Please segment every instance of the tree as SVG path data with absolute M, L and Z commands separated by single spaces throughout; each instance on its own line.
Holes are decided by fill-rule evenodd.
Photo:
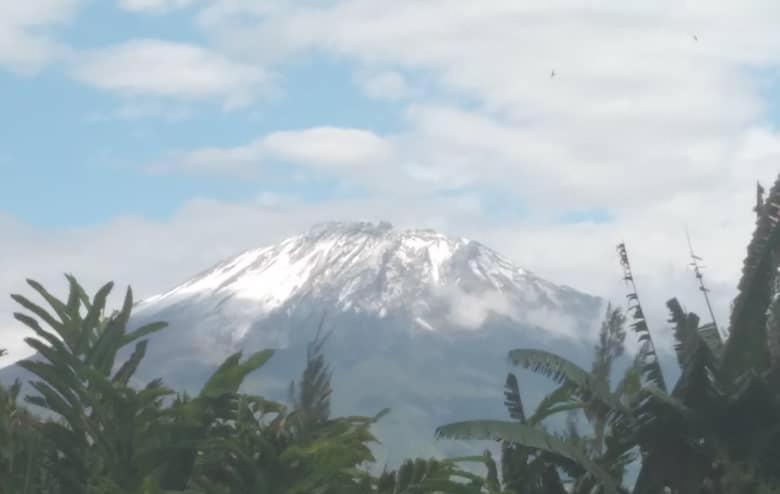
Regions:
M 41 433 L 41 421 L 18 403 L 18 398 L 21 391 L 21 382 L 17 380 L 8 388 L 0 385 L 0 479 L 0 494 L 46 494 L 58 491 L 58 486 L 55 479 L 51 478 L 48 469 L 53 460 L 45 438 Z M 0 349 L 0 356 L 5 355 L 5 350 Z
M 659 492 L 658 478 L 664 478 L 675 493 L 692 492 L 696 489 L 706 492 L 774 492 L 780 489 L 780 392 L 778 376 L 780 357 L 780 318 L 780 279 L 777 275 L 780 258 L 780 230 L 777 226 L 780 203 L 780 175 L 764 204 L 759 194 L 756 228 L 749 246 L 730 319 L 728 339 L 724 342 L 711 325 L 699 326 L 699 316 L 686 312 L 675 298 L 667 302 L 673 325 L 681 376 L 670 394 L 659 392 L 649 393 L 636 411 L 639 426 L 633 429 L 645 459 L 635 490 L 639 494 Z
M 321 334 L 325 320 L 323 316 L 314 339 L 307 347 L 307 361 L 298 385 L 294 380 L 289 387 L 289 398 L 292 409 L 286 421 L 286 431 L 292 442 L 279 457 L 291 472 L 291 476 L 299 480 L 289 486 L 287 493 L 307 493 L 315 490 L 323 494 L 356 492 L 365 487 L 366 482 L 370 483 L 369 476 L 363 468 L 375 460 L 369 445 L 377 441 L 369 428 L 389 411 L 383 410 L 373 417 L 354 416 L 333 418 L 330 413 L 331 383 L 332 374 L 325 360 L 323 348 L 328 337 Z
M 500 487 L 497 475 L 497 467 L 490 454 L 487 450 L 482 456 L 454 458 L 444 460 L 419 458 L 403 462 L 397 471 L 384 472 L 366 493 L 371 492 L 378 494 L 428 494 L 441 493 L 464 494 L 499 494 Z M 489 471 L 486 479 L 460 468 L 457 464 L 465 462 L 475 462 L 485 465 Z
M 502 441 L 504 484 L 521 492 L 564 492 L 558 470 L 564 471 L 575 478 L 575 492 L 586 492 L 598 485 L 606 492 L 616 492 L 625 466 L 631 459 L 630 446 L 617 443 L 608 428 L 609 419 L 613 413 L 626 413 L 628 409 L 623 400 L 637 387 L 628 385 L 632 376 L 636 381 L 638 370 L 632 367 L 615 394 L 610 389 L 609 381 L 613 363 L 623 352 L 625 318 L 619 309 L 613 309 L 609 304 L 602 326 L 591 373 L 586 371 L 570 361 L 547 351 L 528 349 L 516 349 L 509 352 L 509 361 L 550 378 L 560 386 L 544 398 L 530 418 L 526 417 L 516 378 L 513 374 L 508 375 L 505 387 L 506 405 L 513 422 L 476 420 L 445 425 L 437 429 L 437 436 L 451 438 L 496 439 Z M 554 414 L 582 410 L 594 431 L 593 438 L 583 438 L 576 434 L 552 434 L 543 428 L 543 421 Z
M 105 304 L 113 284 L 105 284 L 91 300 L 74 277 L 67 275 L 70 290 L 66 301 L 59 300 L 32 279 L 27 281 L 50 306 L 52 313 L 20 295 L 11 296 L 33 316 L 16 312 L 14 316 L 37 335 L 24 340 L 39 354 L 18 364 L 39 378 L 30 384 L 37 393 L 24 399 L 55 416 L 55 420 L 39 421 L 15 407 L 20 384 L 16 383 L 9 392 L 0 389 L 0 453 L 0 466 L 12 479 L 21 478 L 22 484 L 5 482 L 12 492 L 93 493 L 137 493 L 160 494 L 170 492 L 238 494 L 252 492 L 298 493 L 309 492 L 334 493 L 360 492 L 359 488 L 372 485 L 370 476 L 358 467 L 373 460 L 368 444 L 375 440 L 369 429 L 386 411 L 374 417 L 329 417 L 330 379 L 318 339 L 310 348 L 299 394 L 293 394 L 293 409 L 259 396 L 241 393 L 239 389 L 246 376 L 263 366 L 273 356 L 273 350 L 258 351 L 242 361 L 241 351 L 228 357 L 206 382 L 197 396 L 176 395 L 158 379 L 137 390 L 128 383 L 144 358 L 148 342 L 145 337 L 164 328 L 166 323 L 152 323 L 128 332 L 133 300 L 129 287 L 122 308 L 105 318 Z M 118 364 L 117 354 L 130 343 L 135 345 L 128 359 Z M 19 448 L 19 438 L 30 435 L 32 447 Z M 19 468 L 21 458 L 26 459 L 32 468 Z M 42 490 L 43 481 L 52 486 L 50 491 Z
M 28 284 L 49 304 L 54 314 L 20 295 L 11 295 L 19 304 L 48 325 L 50 329 L 44 329 L 35 317 L 22 313 L 14 313 L 14 317 L 34 331 L 37 336 L 25 338 L 26 343 L 37 351 L 39 358 L 23 360 L 17 364 L 41 379 L 30 384 L 39 394 L 25 397 L 26 401 L 52 412 L 60 420 L 44 422 L 43 432 L 51 441 L 60 459 L 57 477 L 63 489 L 74 493 L 98 490 L 135 492 L 142 487 L 144 477 L 155 469 L 163 456 L 158 431 L 163 412 L 161 399 L 171 393 L 156 379 L 139 391 L 127 385 L 145 354 L 147 342 L 144 337 L 165 327 L 165 323 L 153 323 L 128 332 L 127 327 L 133 301 L 129 287 L 121 310 L 103 318 L 107 297 L 113 286 L 112 282 L 104 285 L 91 301 L 73 276 L 67 275 L 70 289 L 67 301 L 58 300 L 34 280 L 28 280 Z M 121 366 L 115 366 L 119 350 L 135 342 L 133 353 Z
M 263 366 L 274 355 L 272 350 L 257 352 L 241 363 L 241 352 L 228 357 L 209 379 L 196 397 L 179 396 L 172 407 L 173 443 L 182 444 L 159 484 L 166 489 L 190 488 L 199 492 L 232 494 L 257 493 L 362 493 L 373 485 L 371 476 L 359 467 L 373 460 L 368 444 L 376 440 L 369 429 L 385 412 L 373 417 L 331 417 L 329 412 L 330 374 L 322 352 L 322 340 L 317 338 L 310 345 L 300 387 L 291 386 L 291 407 L 261 397 L 238 392 L 247 375 Z

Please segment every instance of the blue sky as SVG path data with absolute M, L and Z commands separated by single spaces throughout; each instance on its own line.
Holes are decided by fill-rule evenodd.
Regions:
M 82 61 L 95 51 L 141 40 L 150 40 L 209 49 L 221 56 L 216 30 L 210 31 L 202 20 L 209 8 L 219 11 L 220 2 L 142 0 L 113 2 L 50 0 L 68 6 L 67 21 L 52 22 L 48 34 L 70 53 L 31 72 L 0 68 L 0 104 L 11 117 L 0 136 L 0 168 L 5 179 L 0 183 L 0 209 L 27 223 L 41 227 L 69 227 L 99 224 L 121 215 L 139 215 L 154 221 L 168 218 L 189 199 L 200 198 L 242 202 L 263 193 L 291 195 L 309 203 L 367 192 L 359 184 L 342 193 L 333 189 L 346 178 L 325 170 L 313 171 L 282 157 L 264 157 L 264 172 L 248 177 L 149 172 L 149 166 L 201 147 L 232 148 L 276 131 L 293 131 L 326 126 L 347 129 L 363 129 L 382 137 L 405 131 L 404 111 L 412 104 L 444 104 L 459 111 L 489 116 L 499 122 L 506 111 L 469 85 L 447 83 L 434 64 L 409 63 L 402 55 L 396 63 L 385 64 L 406 86 L 415 85 L 415 98 L 382 98 L 360 86 L 360 72 L 370 65 L 358 48 L 357 55 L 320 48 L 294 50 L 263 65 L 273 79 L 269 94 L 253 94 L 251 103 L 228 108 L 217 98 L 192 98 L 160 97 L 150 85 L 130 93 L 73 75 Z M 467 189 L 493 217 L 514 218 L 534 213 L 522 191 L 508 190 L 498 181 L 491 184 L 473 178 L 470 183 L 442 184 L 442 192 L 451 195 Z M 570 206 L 552 216 L 560 223 L 605 222 L 613 218 L 606 205 L 596 203 Z M 777 108 L 771 69 L 759 67 L 754 70 L 767 116 L 772 120 Z M 250 2 L 224 2 L 251 20 L 256 13 Z M 275 50 L 260 43 L 256 47 L 246 46 L 240 52 Z M 513 122 L 535 118 L 518 112 Z M 340 2 L 324 2 L 337 8 Z M 486 155 L 469 159 L 493 159 Z M 138 65 L 138 72 L 151 69 Z M 275 2 L 292 10 L 286 2 Z M 565 67 L 557 71 L 566 76 Z
M 118 215 L 141 215 L 150 219 L 167 218 L 188 199 L 199 197 L 241 202 L 261 192 L 294 193 L 314 202 L 332 196 L 333 179 L 321 178 L 304 185 L 294 183 L 283 170 L 249 180 L 223 177 L 149 173 L 145 166 L 179 150 L 186 150 L 204 145 L 234 147 L 256 136 L 282 129 L 302 129 L 324 125 L 373 129 L 378 132 L 390 132 L 399 128 L 400 104 L 369 98 L 359 91 L 354 82 L 352 64 L 326 56 L 302 56 L 279 66 L 280 93 L 247 108 L 225 110 L 216 102 L 199 102 L 170 110 L 171 115 L 124 117 L 116 115 L 127 102 L 121 97 L 84 85 L 67 76 L 67 68 L 55 65 L 33 75 L 0 70 L 0 105 L 10 117 L 0 136 L 0 169 L 5 180 L 0 181 L 0 209 L 38 227 L 69 227 L 103 223 Z M 80 51 L 137 38 L 153 38 L 192 43 L 203 38 L 188 24 L 186 13 L 169 16 L 142 16 L 130 14 L 109 2 L 88 4 L 73 24 L 60 31 L 61 40 Z M 184 110 L 187 116 L 175 116 Z
M 33 78 L 7 73 L 0 74 L 0 105 L 14 116 L 12 125 L 2 132 L 2 171 L 5 178 L 0 184 L 0 208 L 33 224 L 43 226 L 71 226 L 105 221 L 118 214 L 139 214 L 155 219 L 166 217 L 186 199 L 195 196 L 238 201 L 261 191 L 286 192 L 295 187 L 283 176 L 265 177 L 249 182 L 233 178 L 195 177 L 166 174 L 149 174 L 144 165 L 160 159 L 173 150 L 186 150 L 204 143 L 215 146 L 232 146 L 276 129 L 299 129 L 322 125 L 365 127 L 387 131 L 398 127 L 398 105 L 368 100 L 354 88 L 348 67 L 329 60 L 304 60 L 284 71 L 285 94 L 256 108 L 225 111 L 213 104 L 198 105 L 187 118 L 171 121 L 164 118 L 112 118 L 107 116 L 121 103 L 117 98 L 79 84 L 54 71 L 49 71 Z M 316 198 L 328 192 L 315 187 L 312 191 L 302 187 L 297 192 Z
M 401 227 L 436 228 L 444 233 L 478 239 L 525 267 L 556 282 L 601 295 L 623 297 L 614 257 L 614 243 L 625 240 L 638 259 L 643 292 L 658 297 L 658 320 L 665 319 L 663 303 L 671 292 L 698 298 L 694 281 L 686 271 L 685 224 L 708 263 L 713 295 L 725 314 L 739 274 L 739 263 L 751 230 L 755 180 L 768 185 L 776 178 L 780 156 L 778 77 L 780 62 L 780 4 L 772 0 L 680 4 L 670 0 L 634 5 L 618 2 L 466 0 L 395 0 L 391 8 L 382 0 L 39 0 L 0 3 L 0 194 L 0 292 L 16 291 L 27 275 L 51 282 L 68 270 L 95 284 L 108 279 L 134 284 L 142 296 L 152 294 L 238 251 L 279 240 L 323 220 L 386 219 Z

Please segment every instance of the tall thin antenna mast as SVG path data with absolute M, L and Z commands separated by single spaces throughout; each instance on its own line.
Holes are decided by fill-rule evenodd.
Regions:
M 710 290 L 704 286 L 702 270 L 705 267 L 698 263 L 703 260 L 700 256 L 695 255 L 687 226 L 685 229 L 690 256 L 692 261 L 688 265 L 692 267 L 698 282 L 700 292 L 702 292 L 714 326 L 716 330 L 724 338 L 728 335 L 720 330 L 715 317 L 708 294 Z

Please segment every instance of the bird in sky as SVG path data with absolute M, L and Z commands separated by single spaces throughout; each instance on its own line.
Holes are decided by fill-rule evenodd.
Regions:
M 552 70 L 550 76 L 550 78 L 552 78 L 556 76 L 556 74 L 555 70 Z
M 698 37 L 695 35 L 693 35 L 693 37 L 694 41 L 698 42 Z

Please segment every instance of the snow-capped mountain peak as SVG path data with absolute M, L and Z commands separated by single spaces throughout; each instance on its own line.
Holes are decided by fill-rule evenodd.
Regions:
M 492 314 L 522 322 L 540 325 L 540 317 L 569 312 L 566 306 L 576 302 L 574 295 L 590 298 L 571 289 L 554 285 L 515 265 L 486 246 L 465 238 L 451 238 L 429 229 L 397 230 L 388 222 L 331 222 L 316 225 L 303 234 L 286 239 L 275 245 L 249 250 L 219 264 L 169 291 L 142 301 L 136 312 L 159 312 L 173 306 L 192 305 L 212 316 L 218 313 L 230 318 L 231 325 L 221 321 L 220 326 L 234 326 L 232 339 L 243 337 L 250 325 L 235 322 L 237 315 L 252 320 L 280 311 L 293 311 L 301 305 L 324 305 L 336 310 L 375 315 L 381 318 L 402 312 L 418 330 L 435 331 L 444 327 L 477 328 Z
M 291 380 L 298 376 L 309 344 L 323 315 L 329 337 L 326 352 L 334 371 L 334 415 L 370 414 L 389 406 L 393 413 L 377 425 L 377 462 L 398 465 L 403 457 L 464 456 L 471 450 L 429 440 L 436 425 L 504 413 L 501 390 L 506 374 L 506 351 L 512 348 L 529 347 L 553 350 L 575 360 L 592 349 L 592 336 L 601 312 L 601 299 L 547 281 L 519 267 L 482 244 L 463 238 L 451 238 L 431 230 L 399 230 L 383 223 L 325 223 L 271 246 L 249 250 L 219 263 L 169 291 L 137 303 L 130 324 L 133 328 L 152 321 L 168 321 L 169 328 L 153 336 L 138 378 L 143 381 L 160 377 L 176 388 L 195 393 L 210 373 L 229 355 L 237 351 L 276 350 L 273 359 L 245 383 L 245 390 L 283 401 Z

